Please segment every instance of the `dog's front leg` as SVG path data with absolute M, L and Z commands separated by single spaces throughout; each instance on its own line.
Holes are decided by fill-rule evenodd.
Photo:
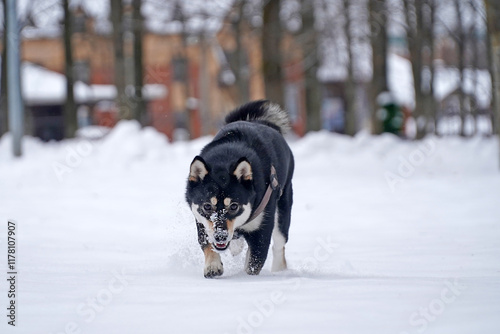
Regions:
M 247 236 L 248 249 L 246 259 L 245 269 L 248 275 L 258 275 L 260 272 L 265 262 L 268 253 L 271 236 L 271 232 L 265 230 L 263 231 L 257 231 Z
M 205 278 L 211 278 L 223 275 L 223 266 L 220 255 L 214 251 L 211 245 L 208 240 L 208 237 L 205 231 L 203 224 L 197 222 L 198 236 L 198 241 L 204 253 L 205 257 L 204 274 Z
M 207 245 L 203 250 L 205 257 L 205 261 L 204 274 L 205 278 L 212 278 L 223 275 L 223 266 L 220 255 L 212 249 L 211 245 Z

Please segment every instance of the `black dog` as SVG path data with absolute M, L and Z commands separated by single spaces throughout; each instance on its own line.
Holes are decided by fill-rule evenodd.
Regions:
M 230 247 L 231 242 L 236 243 L 241 236 L 248 244 L 245 269 L 248 274 L 257 275 L 261 270 L 267 257 L 272 235 L 273 239 L 273 258 L 272 271 L 286 270 L 284 250 L 288 237 L 292 204 L 292 178 L 294 167 L 293 155 L 282 134 L 289 128 L 288 114 L 277 105 L 265 100 L 247 103 L 226 116 L 226 124 L 215 137 L 192 162 L 186 192 L 186 199 L 195 217 L 198 230 L 198 239 L 205 256 L 204 276 L 208 278 L 222 275 L 223 267 L 219 253 Z

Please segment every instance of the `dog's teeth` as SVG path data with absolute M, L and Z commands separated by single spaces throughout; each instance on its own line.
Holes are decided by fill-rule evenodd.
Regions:
M 218 248 L 225 248 L 227 244 L 228 243 L 215 243 L 215 246 Z

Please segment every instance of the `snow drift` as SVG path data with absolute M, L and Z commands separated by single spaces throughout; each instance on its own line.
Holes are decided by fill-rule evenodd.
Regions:
M 195 223 L 184 201 L 184 189 L 190 161 L 208 141 L 208 137 L 189 142 L 169 143 L 164 136 L 149 128 L 141 129 L 136 122 L 121 122 L 101 140 L 80 138 L 56 143 L 46 143 L 27 137 L 23 141 L 24 157 L 15 160 L 10 154 L 11 138 L 7 134 L 0 139 L 0 221 L 0 243 L 4 246 L 7 219 L 18 221 L 19 279 L 19 325 L 16 331 L 22 333 L 133 333 L 198 332 L 215 330 L 224 333 L 421 333 L 497 333 L 500 329 L 500 272 L 498 261 L 500 254 L 500 176 L 498 170 L 498 141 L 494 138 L 429 137 L 420 142 L 405 141 L 390 135 L 375 137 L 362 133 L 352 138 L 325 132 L 313 133 L 290 143 L 296 159 L 292 223 L 287 251 L 289 271 L 272 274 L 269 259 L 260 276 L 250 278 L 243 271 L 244 253 L 235 258 L 224 253 L 225 274 L 221 279 L 207 280 L 202 276 L 203 256 L 197 243 Z M 3 296 L 8 283 L 1 279 L 0 292 Z

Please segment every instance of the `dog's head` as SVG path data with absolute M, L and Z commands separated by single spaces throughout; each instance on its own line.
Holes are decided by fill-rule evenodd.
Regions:
M 197 221 L 204 225 L 209 241 L 215 249 L 221 251 L 227 249 L 236 229 L 246 223 L 252 213 L 252 204 L 255 197 L 253 182 L 252 168 L 247 158 L 241 158 L 230 164 L 224 164 L 220 161 L 210 165 L 198 155 L 191 164 L 186 195 L 188 203 Z

